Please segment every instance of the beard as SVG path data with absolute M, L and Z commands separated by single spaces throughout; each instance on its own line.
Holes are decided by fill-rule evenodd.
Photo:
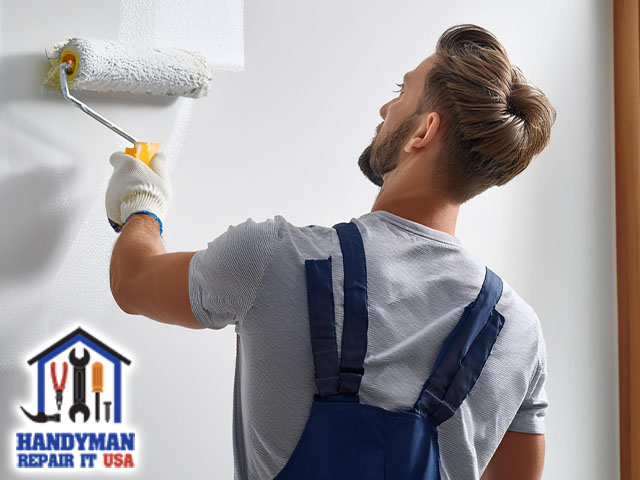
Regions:
M 383 124 L 378 125 L 375 136 L 359 157 L 358 164 L 364 175 L 373 183 L 378 186 L 382 186 L 384 182 L 383 176 L 396 168 L 398 156 L 403 143 L 405 142 L 416 120 L 416 115 L 412 115 L 407 118 L 394 130 L 384 138 L 378 141 L 378 134 Z

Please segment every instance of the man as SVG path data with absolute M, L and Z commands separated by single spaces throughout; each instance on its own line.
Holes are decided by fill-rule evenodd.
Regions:
M 476 25 L 456 25 L 442 33 L 434 53 L 405 75 L 398 95 L 379 109 L 383 121 L 357 163 L 366 177 L 381 188 L 371 211 L 351 220 L 362 238 L 366 259 L 368 315 L 367 349 L 359 394 L 362 403 L 390 410 L 408 410 L 414 405 L 444 343 L 460 320 L 466 306 L 478 299 L 487 270 L 484 264 L 464 248 L 454 232 L 460 204 L 494 185 L 504 185 L 522 171 L 547 146 L 556 111 L 541 91 L 529 84 L 491 33 Z M 153 158 L 150 168 L 123 153 L 116 153 L 110 158 L 115 170 L 107 192 L 107 212 L 111 222 L 123 227 L 112 254 L 111 287 L 115 300 L 125 312 L 191 328 L 235 326 L 238 343 L 234 396 L 234 451 L 236 478 L 264 479 L 275 477 L 290 460 L 305 426 L 316 390 L 309 322 L 310 315 L 305 266 L 308 259 L 332 259 L 336 343 L 340 344 L 344 317 L 342 256 L 335 229 L 314 225 L 295 227 L 279 215 L 258 224 L 251 219 L 230 229 L 199 252 L 165 253 L 160 235 L 171 191 L 162 153 Z M 438 427 L 439 469 L 443 479 L 536 479 L 541 477 L 544 458 L 544 417 L 548 404 L 544 387 L 546 375 L 546 351 L 540 323 L 533 309 L 505 281 L 494 309 L 505 320 L 474 386 L 455 413 Z

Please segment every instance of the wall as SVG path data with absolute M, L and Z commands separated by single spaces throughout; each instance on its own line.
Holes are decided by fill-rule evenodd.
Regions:
M 153 43 L 175 41 L 203 50 L 218 66 L 211 95 L 205 99 L 149 99 L 123 95 L 77 94 L 101 113 L 146 139 L 163 141 L 171 160 L 175 197 L 167 221 L 166 244 L 169 251 L 198 250 L 230 226 L 251 217 L 257 221 L 280 214 L 296 225 L 332 224 L 369 211 L 378 190 L 360 174 L 356 159 L 374 135 L 379 107 L 391 97 L 403 74 L 433 52 L 438 35 L 452 24 L 470 22 L 489 28 L 503 42 L 513 63 L 550 97 L 558 112 L 550 146 L 520 176 L 504 187 L 492 189 L 462 207 L 456 234 L 464 245 L 499 273 L 534 307 L 543 324 L 549 364 L 545 479 L 575 478 L 588 479 L 618 478 L 618 403 L 614 243 L 612 16 L 611 1 L 525 2 L 396 2 L 366 1 L 309 3 L 280 0 L 269 2 L 159 2 L 56 2 L 3 0 L 0 4 L 0 214 L 0 324 L 0 478 L 12 478 L 13 432 L 26 422 L 18 407 L 33 398 L 33 374 L 25 363 L 42 346 L 80 324 L 115 343 L 134 360 L 126 376 L 127 414 L 139 436 L 139 467 L 133 478 L 232 478 L 231 417 L 235 335 L 231 327 L 221 331 L 187 331 L 121 313 L 108 293 L 108 262 L 115 235 L 107 224 L 103 204 L 111 153 L 127 145 L 114 134 L 38 84 L 47 69 L 44 48 L 73 35 Z M 228 5 L 226 13 L 211 5 Z

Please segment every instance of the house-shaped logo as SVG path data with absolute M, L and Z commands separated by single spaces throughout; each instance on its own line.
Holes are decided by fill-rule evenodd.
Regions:
M 39 423 L 71 421 L 84 424 L 88 421 L 122 423 L 122 364 L 130 365 L 131 361 L 98 339 L 79 327 L 26 362 L 31 366 L 37 364 L 37 413 L 33 414 L 23 407 L 20 408 L 30 420 Z

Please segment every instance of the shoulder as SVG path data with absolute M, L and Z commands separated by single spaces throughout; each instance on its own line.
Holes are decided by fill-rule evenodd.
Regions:
M 233 235 L 254 235 L 265 234 L 275 238 L 282 238 L 284 230 L 290 225 L 284 217 L 280 215 L 276 215 L 274 216 L 265 218 L 264 220 L 256 220 L 252 217 L 249 217 L 242 222 L 235 225 L 229 225 L 227 232 Z
M 505 316 L 514 317 L 518 319 L 518 323 L 527 328 L 540 328 L 540 321 L 533 307 L 502 277 L 503 289 L 502 294 L 496 306 L 496 310 Z
M 286 257 L 295 257 L 299 259 L 316 258 L 323 258 L 330 255 L 334 252 L 337 240 L 337 233 L 332 227 L 313 224 L 299 225 L 293 223 L 281 215 L 276 215 L 271 219 L 266 220 L 274 223 L 278 233 L 278 238 L 282 247 L 282 254 Z
M 496 306 L 496 310 L 504 317 L 505 321 L 503 328 L 509 349 L 519 352 L 520 356 L 528 360 L 532 375 L 546 363 L 546 350 L 541 322 L 535 310 L 508 282 L 503 279 L 503 293 Z
M 287 223 L 283 216 L 277 215 L 265 219 L 255 220 L 251 216 L 239 223 L 229 225 L 226 230 L 212 240 L 208 242 L 206 248 L 197 251 L 193 257 L 190 264 L 192 275 L 199 272 L 206 277 L 224 274 L 244 282 L 241 273 L 253 274 L 256 270 L 262 270 L 259 266 L 268 263 L 279 241 L 283 238 Z

